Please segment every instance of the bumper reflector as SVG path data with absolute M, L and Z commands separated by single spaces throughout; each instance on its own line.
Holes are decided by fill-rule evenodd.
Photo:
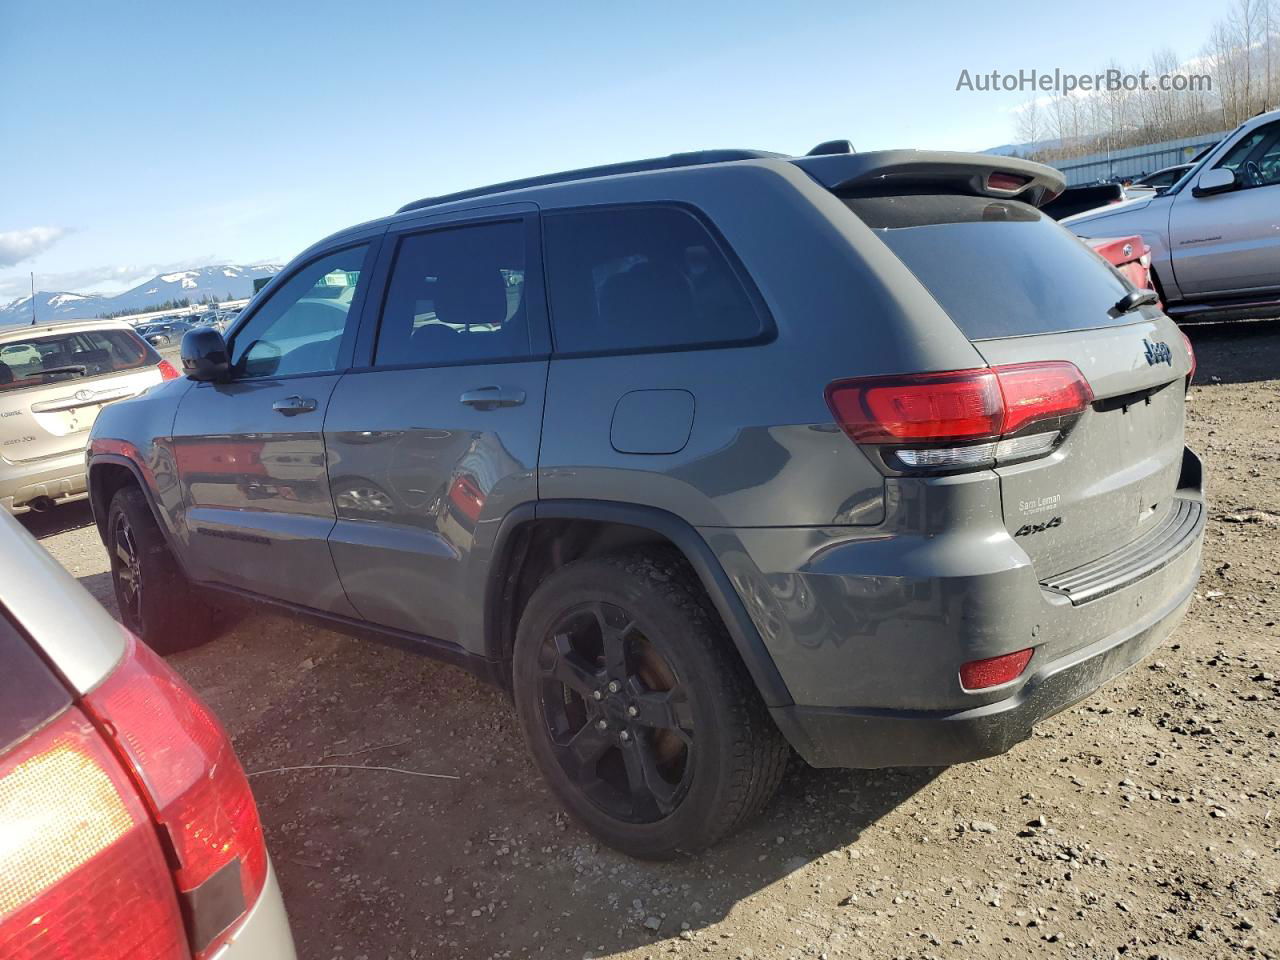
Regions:
M 998 686 L 1014 680 L 1023 673 L 1032 657 L 1033 649 L 1029 648 L 1024 650 L 995 657 L 971 661 L 962 665 L 959 672 L 962 687 L 968 690 L 978 690 Z

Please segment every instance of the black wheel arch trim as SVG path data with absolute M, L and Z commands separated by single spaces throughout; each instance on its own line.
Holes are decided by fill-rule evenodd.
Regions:
M 110 508 L 110 501 L 103 502 L 94 484 L 94 469 L 104 465 L 122 466 L 130 471 L 148 506 L 164 539 L 169 546 L 170 552 L 184 576 L 189 576 L 182 559 L 181 552 L 172 548 L 173 532 L 163 512 L 158 508 L 153 491 L 147 482 L 140 466 L 132 459 L 122 454 L 112 453 L 99 453 L 92 456 L 87 465 L 86 478 L 91 510 L 101 539 L 105 544 L 107 515 Z
M 494 540 L 484 599 L 484 641 L 489 660 L 509 659 L 510 654 L 504 647 L 503 601 L 513 565 L 513 535 L 519 527 L 533 520 L 552 519 L 590 520 L 642 528 L 660 535 L 676 546 L 690 563 L 724 623 L 764 703 L 770 707 L 787 706 L 794 702 L 778 669 L 761 636 L 714 552 L 694 527 L 676 515 L 656 507 L 609 501 L 563 499 L 532 502 L 519 505 L 505 515 Z

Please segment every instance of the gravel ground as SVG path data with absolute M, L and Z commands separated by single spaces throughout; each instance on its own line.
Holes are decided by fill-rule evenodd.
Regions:
M 1280 818 L 1276 814 L 1280 533 L 1280 324 L 1193 330 L 1201 365 L 1189 408 L 1189 440 L 1205 457 L 1211 505 L 1202 580 L 1187 620 L 1160 651 L 1002 757 L 946 769 L 825 772 L 794 764 L 776 802 L 750 828 L 697 859 L 658 865 L 639 863 L 600 848 L 565 817 L 533 771 L 506 698 L 450 666 L 272 615 L 253 613 L 224 638 L 171 661 L 224 718 L 253 781 L 302 957 L 353 960 L 452 957 L 914 957 L 1280 957 Z M 105 556 L 82 504 L 25 521 L 59 560 L 113 610 Z M 331 770 L 278 770 L 321 763 L 349 765 Z

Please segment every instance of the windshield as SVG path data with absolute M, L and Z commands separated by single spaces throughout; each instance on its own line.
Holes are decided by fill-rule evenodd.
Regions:
M 953 195 L 848 198 L 845 202 L 915 275 L 971 341 L 1105 327 L 1121 322 L 1109 311 L 1132 289 L 1121 276 L 1073 235 L 1036 208 L 1019 202 Z
M 28 338 L 10 339 L 0 343 L 0 393 L 63 380 L 98 376 L 158 364 L 159 356 L 137 336 L 129 331 L 114 329 L 100 329 L 51 334 L 43 331 Z

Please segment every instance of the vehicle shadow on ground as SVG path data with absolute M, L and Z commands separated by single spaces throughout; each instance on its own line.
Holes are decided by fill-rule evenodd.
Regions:
M 94 521 L 88 499 L 65 504 L 61 504 L 44 512 L 31 511 L 17 517 L 18 521 L 38 540 L 90 526 Z
M 1280 365 L 1280 319 L 1267 320 L 1218 323 L 1188 324 L 1181 328 L 1192 342 L 1197 358 L 1197 371 L 1193 382 L 1196 387 L 1220 383 L 1245 383 L 1275 379 Z
M 250 614 L 228 637 L 170 659 L 227 722 L 254 787 L 302 956 L 328 956 L 334 945 L 376 957 L 507 957 L 527 953 L 559 957 L 603 957 L 631 950 L 658 955 L 691 936 L 703 943 L 715 926 L 766 888 L 775 909 L 796 910 L 813 905 L 811 880 L 790 879 L 795 872 L 822 858 L 863 859 L 875 870 L 887 854 L 859 843 L 862 834 L 945 773 L 945 769 L 815 770 L 794 759 L 775 800 L 744 829 L 699 855 L 658 863 L 635 860 L 603 847 L 566 817 L 527 755 L 508 697 L 455 668 L 399 650 L 318 630 L 275 615 Z M 788 955 L 828 941 L 838 923 L 878 924 L 872 912 L 883 903 L 863 901 L 811 922 L 788 924 Z M 336 762 L 371 767 L 370 773 L 296 766 Z M 832 904 L 855 890 L 827 890 Z
M 110 571 L 78 577 L 78 581 L 110 614 L 118 620 L 119 616 L 115 601 L 113 580 Z

